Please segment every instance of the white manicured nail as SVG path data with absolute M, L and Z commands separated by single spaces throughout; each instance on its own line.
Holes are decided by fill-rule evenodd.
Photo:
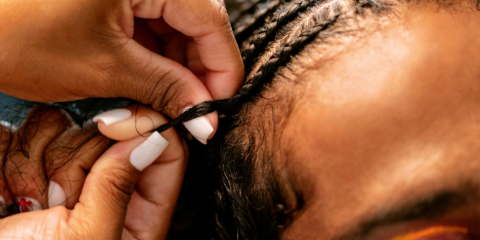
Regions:
M 18 197 L 17 199 L 20 210 L 20 212 L 27 212 L 31 211 L 42 210 L 42 207 L 40 203 L 36 200 L 32 198 L 26 197 Z
M 0 120 L 0 125 L 2 125 L 7 128 L 10 128 L 12 125 L 10 122 L 2 120 Z
M 183 123 L 187 130 L 199 141 L 204 144 L 207 144 L 207 140 L 208 138 L 214 130 L 207 118 L 204 116 L 202 116 Z M 183 110 L 183 112 L 187 111 L 190 107 L 188 107 Z
M 104 122 L 107 126 L 114 123 L 121 121 L 130 117 L 132 113 L 129 110 L 125 109 L 115 109 L 100 114 L 96 116 L 93 118 L 93 122 L 97 122 L 100 121 Z
M 130 155 L 130 161 L 132 165 L 136 168 L 141 171 L 143 170 L 152 163 L 160 156 L 167 146 L 168 146 L 169 142 L 165 139 L 156 131 L 155 131 L 141 144 L 134 149 Z
M 53 181 L 49 181 L 48 198 L 48 207 L 51 208 L 57 206 L 65 206 L 66 204 L 66 195 L 62 187 L 57 183 Z
M 12 125 L 11 123 L 7 121 L 1 120 L 0 123 L 0 125 L 4 126 L 6 128 L 10 129 L 11 131 L 15 131 L 17 130 L 16 126 Z

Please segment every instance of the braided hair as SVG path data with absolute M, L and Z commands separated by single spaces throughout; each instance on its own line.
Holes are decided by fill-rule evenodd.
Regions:
M 161 126 L 155 130 L 159 132 L 163 132 L 169 128 L 215 111 L 220 115 L 231 116 L 238 112 L 246 102 L 250 102 L 259 97 L 263 90 L 268 87 L 271 83 L 278 69 L 285 66 L 309 44 L 319 37 L 319 34 L 331 27 L 338 21 L 341 15 L 339 9 L 336 9 L 337 12 L 334 16 L 314 24 L 309 27 L 304 28 L 298 38 L 284 46 L 277 52 L 275 52 L 271 58 L 249 79 L 244 80 L 245 84 L 241 87 L 235 96 L 230 99 L 207 101 L 199 104 L 189 109 L 177 118 Z M 293 20 L 294 16 L 314 5 L 317 2 L 323 2 L 326 0 L 300 0 L 293 5 L 292 9 L 284 13 L 282 13 L 270 23 L 262 29 L 254 40 L 249 51 L 253 53 L 260 53 L 267 43 L 272 40 L 280 27 Z M 359 7 L 371 7 L 373 4 L 377 10 L 385 4 L 372 0 L 358 0 L 355 5 L 355 10 Z M 247 66 L 252 64 L 247 64 L 250 54 L 245 54 L 244 60 Z
M 217 161 L 211 168 L 218 182 L 214 183 L 216 204 L 215 211 L 216 237 L 222 239 L 278 239 L 283 231 L 302 208 L 305 202 L 302 193 L 297 186 L 296 179 L 290 178 L 281 172 L 273 161 L 276 157 L 270 146 L 275 141 L 274 132 L 282 128 L 280 118 L 288 116 L 291 106 L 279 107 L 279 105 L 292 102 L 284 98 L 279 101 L 265 96 L 269 89 L 275 89 L 276 80 L 281 70 L 285 69 L 313 43 L 335 36 L 335 31 L 339 25 L 347 20 L 349 14 L 356 16 L 366 15 L 367 8 L 378 14 L 389 5 L 372 0 L 351 1 L 347 0 L 303 0 L 295 2 L 283 1 L 267 1 L 259 0 L 243 12 L 237 19 L 241 20 L 253 15 L 255 19 L 242 26 L 234 24 L 234 30 L 240 45 L 246 46 L 242 52 L 247 71 L 251 70 L 244 80 L 244 84 L 233 98 L 204 102 L 193 107 L 172 121 L 155 129 L 160 132 L 179 124 L 215 111 L 221 116 L 217 133 L 207 146 L 207 151 L 200 154 L 192 150 L 192 155 L 204 155 L 209 161 L 199 160 L 205 162 Z M 289 42 L 281 39 L 289 34 L 283 34 L 292 29 L 292 25 L 303 25 Z M 271 50 L 268 58 L 263 60 L 259 69 L 254 71 L 251 67 L 254 62 L 260 62 L 260 56 Z M 265 49 L 268 45 L 276 41 L 282 41 L 278 48 Z M 253 116 L 260 112 L 264 115 L 260 118 Z M 267 102 L 262 109 L 260 101 Z M 184 206 L 180 198 L 179 205 Z M 172 234 L 172 239 L 179 237 Z M 338 4 L 345 1 L 349 4 Z
M 262 0 L 255 2 L 251 7 L 240 13 L 240 17 L 236 20 L 234 25 L 232 26 L 237 42 L 243 42 L 246 38 L 250 37 L 255 30 L 263 26 L 268 17 L 275 12 L 278 7 L 282 2 L 279 0 L 268 1 L 266 0 Z
M 292 80 L 282 74 L 291 70 L 295 64 L 301 65 L 302 56 L 312 54 L 307 50 L 312 46 L 346 34 L 341 25 L 352 18 L 358 20 L 373 16 L 377 16 L 392 9 L 394 0 L 296 0 L 254 0 L 250 6 L 241 11 L 233 24 L 235 36 L 242 49 L 242 53 L 247 72 L 244 84 L 233 98 L 204 102 L 193 107 L 172 121 L 155 129 L 161 132 L 185 122 L 215 111 L 226 117 L 219 119 L 219 127 L 214 137 L 205 148 L 190 142 L 191 153 L 182 192 L 172 221 L 169 239 L 278 239 L 297 214 L 301 213 L 305 200 L 296 178 L 285 173 L 275 161 L 278 153 L 272 146 L 277 143 L 276 135 L 293 107 L 294 97 L 289 98 L 288 89 L 286 94 L 272 91 L 282 79 Z M 54 105 L 68 111 L 78 124 L 98 113 L 89 109 L 105 109 L 117 108 L 131 103 L 131 101 L 119 102 L 117 98 L 113 107 L 104 106 L 105 100 L 93 106 L 88 103 L 58 103 Z M 473 0 L 479 10 L 480 0 Z M 18 209 L 10 209 L 9 213 L 18 212 Z M 269 92 L 275 97 L 268 97 Z M 252 65 L 260 65 L 258 69 Z
M 156 129 L 156 131 L 162 132 L 173 126 L 193 119 L 198 116 L 202 116 L 217 110 L 219 115 L 232 115 L 232 113 L 237 112 L 242 105 L 247 102 L 251 102 L 255 96 L 258 96 L 262 91 L 272 80 L 275 74 L 275 70 L 284 66 L 308 44 L 315 40 L 318 34 L 322 31 L 333 25 L 338 19 L 338 14 L 324 22 L 317 24 L 310 29 L 305 30 L 300 36 L 299 38 L 285 46 L 281 51 L 277 53 L 262 67 L 260 71 L 256 73 L 249 83 L 243 85 L 235 96 L 230 99 L 223 100 L 209 101 L 199 104 L 191 108 L 179 117 L 168 123 L 163 125 Z

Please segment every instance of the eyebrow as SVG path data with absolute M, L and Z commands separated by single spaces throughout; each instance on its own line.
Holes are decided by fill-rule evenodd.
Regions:
M 394 210 L 382 210 L 373 214 L 369 214 L 355 227 L 333 238 L 336 240 L 351 240 L 364 239 L 374 230 L 383 226 L 415 220 L 427 220 L 436 219 L 456 210 L 464 207 L 470 205 L 480 202 L 480 186 L 471 182 L 466 182 L 453 189 L 443 189 L 429 194 L 425 196 L 421 196 L 414 200 L 405 203 L 401 202 L 399 207 L 391 208 Z

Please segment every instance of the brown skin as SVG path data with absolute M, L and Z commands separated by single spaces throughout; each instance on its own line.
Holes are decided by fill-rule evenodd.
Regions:
M 61 0 L 54 2 L 47 2 L 40 0 L 20 1 L 2 1 L 0 26 L 0 92 L 22 99 L 41 102 L 57 102 L 70 101 L 92 97 L 102 98 L 125 97 L 151 106 L 172 118 L 176 118 L 185 107 L 192 106 L 205 101 L 228 98 L 233 96 L 243 81 L 244 70 L 241 56 L 230 26 L 228 16 L 221 0 L 155 0 L 151 1 L 135 0 L 83 0 L 79 1 Z M 215 112 L 207 116 L 213 128 L 217 127 L 218 118 Z
M 0 150 L 1 156 L 7 151 L 7 157 L 4 161 L 7 183 L 0 179 L 1 193 L 7 204 L 12 204 L 17 196 L 33 198 L 40 202 L 45 210 L 22 213 L 0 219 L 0 239 L 165 239 L 169 228 L 170 222 L 181 187 L 187 160 L 187 150 L 185 144 L 172 127 L 160 134 L 169 142 L 168 146 L 156 160 L 141 172 L 130 164 L 130 155 L 133 149 L 146 140 L 144 136 L 139 136 L 133 123 L 122 132 L 114 132 L 110 128 L 122 122 L 102 127 L 102 133 L 110 138 L 125 141 L 118 142 L 107 149 L 110 140 L 104 137 L 95 137 L 82 146 L 78 152 L 66 153 L 66 149 L 70 149 L 92 134 L 92 126 L 82 128 L 74 126 L 67 129 L 67 125 L 73 125 L 60 110 L 53 108 L 29 118 L 30 122 L 21 124 L 18 130 L 13 132 L 0 125 Z M 64 190 L 67 198 L 66 207 L 60 206 L 49 208 L 45 189 L 49 180 L 56 181 Z M 141 118 L 147 118 L 159 124 L 167 124 L 167 119 L 161 114 L 145 106 L 140 106 Z M 28 159 L 21 154 L 17 137 L 31 136 L 25 145 L 30 154 Z M 10 147 L 7 140 L 14 137 Z M 45 180 L 44 169 L 50 178 Z M 8 183 L 10 192 L 4 190 Z M 84 171 L 90 171 L 87 176 Z M 134 109 L 138 106 L 130 106 Z
M 444 188 L 456 188 L 463 180 L 480 185 L 480 71 L 478 50 L 480 46 L 480 13 L 468 10 L 461 12 L 442 10 L 435 11 L 417 7 L 408 10 L 402 21 L 391 24 L 333 60 L 307 72 L 303 78 L 314 86 L 310 96 L 301 102 L 292 114 L 283 136 L 291 149 L 296 149 L 288 158 L 290 166 L 294 166 L 296 172 L 301 172 L 300 178 L 309 182 L 306 206 L 283 235 L 283 239 L 330 239 L 360 224 L 360 220 L 383 209 L 393 208 L 416 198 Z M 387 232 L 398 227 L 415 228 L 416 224 L 470 217 L 480 218 L 480 204 L 470 205 L 429 221 L 406 222 L 377 230 Z

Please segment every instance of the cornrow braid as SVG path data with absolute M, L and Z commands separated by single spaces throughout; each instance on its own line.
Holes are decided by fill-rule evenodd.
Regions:
M 294 4 L 288 11 L 282 13 L 274 19 L 271 23 L 266 26 L 256 35 L 254 37 L 250 45 L 245 49 L 242 52 L 243 57 L 245 66 L 251 66 L 255 59 L 263 53 L 269 42 L 273 41 L 280 27 L 293 20 L 302 13 L 308 10 L 308 8 L 313 6 L 319 2 L 324 2 L 325 0 L 317 1 L 319 0 L 307 0 L 305 1 L 299 1 Z M 246 74 L 248 77 L 250 69 L 246 69 Z
M 301 192 L 296 190 L 294 184 L 287 179 L 278 175 L 271 164 L 271 160 L 265 160 L 257 166 L 256 155 L 263 154 L 259 159 L 272 159 L 273 157 L 269 151 L 259 150 L 257 141 L 247 135 L 248 140 L 241 139 L 233 140 L 228 138 L 224 140 L 229 143 L 222 147 L 220 155 L 221 161 L 222 184 L 217 193 L 218 208 L 217 213 L 217 229 L 223 239 L 279 239 L 282 232 L 289 224 L 294 213 L 300 211 L 305 203 Z M 244 91 L 253 96 L 257 95 L 272 82 L 279 67 L 285 66 L 307 46 L 320 36 L 322 32 L 334 26 L 340 20 L 340 12 L 335 11 L 331 18 L 313 18 L 314 23 L 302 29 L 299 37 L 282 48 L 269 59 L 245 87 Z M 290 185 L 296 199 L 294 205 L 290 205 L 286 199 L 288 194 L 284 191 L 284 184 Z M 258 183 L 255 179 L 259 176 L 256 174 L 261 174 L 261 178 L 268 182 Z M 262 191 L 256 188 L 267 188 Z M 278 179 L 284 179 L 284 183 Z M 224 141 L 222 137 L 219 141 Z M 236 121 L 233 125 L 238 124 Z M 251 189 L 252 187 L 258 190 Z
M 272 0 L 274 1 L 266 0 L 259 0 L 249 8 L 241 13 L 237 18 L 236 24 L 233 25 L 233 28 L 236 40 L 239 43 L 243 42 L 247 38 L 254 32 L 254 30 L 264 25 L 267 17 L 274 12 L 283 1 L 281 0 Z M 267 5 L 263 8 L 262 4 Z M 248 22 L 244 21 L 249 18 Z
M 336 14 L 335 16 L 322 22 L 315 24 L 310 28 L 304 29 L 299 37 L 294 41 L 285 46 L 262 66 L 260 70 L 251 78 L 249 82 L 242 86 L 236 95 L 230 99 L 207 101 L 196 105 L 186 111 L 178 117 L 168 123 L 161 126 L 155 130 L 159 132 L 163 132 L 169 128 L 215 111 L 219 114 L 228 116 L 232 113 L 238 111 L 244 103 L 251 101 L 261 93 L 264 88 L 266 88 L 273 78 L 277 69 L 286 65 L 290 60 L 294 56 L 301 52 L 305 46 L 313 41 L 320 32 L 333 24 L 338 20 L 339 14 Z M 270 24 L 272 30 L 268 30 L 262 40 L 263 42 L 271 38 L 267 35 L 274 35 L 279 27 L 284 24 L 289 20 L 293 20 L 299 13 L 315 3 L 315 0 L 310 0 L 306 1 L 299 1 L 288 11 L 281 15 L 275 23 Z
M 322 22 L 315 24 L 310 28 L 304 29 L 298 38 L 285 46 L 268 61 L 261 68 L 252 78 L 250 82 L 241 87 L 238 93 L 233 98 L 221 100 L 203 102 L 189 109 L 177 118 L 157 128 L 155 131 L 162 132 L 173 126 L 216 111 L 221 115 L 223 114 L 228 116 L 239 110 L 244 103 L 251 101 L 256 97 L 270 84 L 275 74 L 277 69 L 284 66 L 289 62 L 291 58 L 295 56 L 299 53 L 310 43 L 314 40 L 321 31 L 325 30 L 337 22 L 340 14 L 335 14 L 334 16 Z
M 356 0 L 355 5 L 355 13 L 358 14 L 362 15 L 365 13 L 365 9 L 370 9 L 376 14 L 377 14 L 382 10 L 386 8 L 384 7 L 388 4 L 385 2 L 379 2 L 372 0 Z

